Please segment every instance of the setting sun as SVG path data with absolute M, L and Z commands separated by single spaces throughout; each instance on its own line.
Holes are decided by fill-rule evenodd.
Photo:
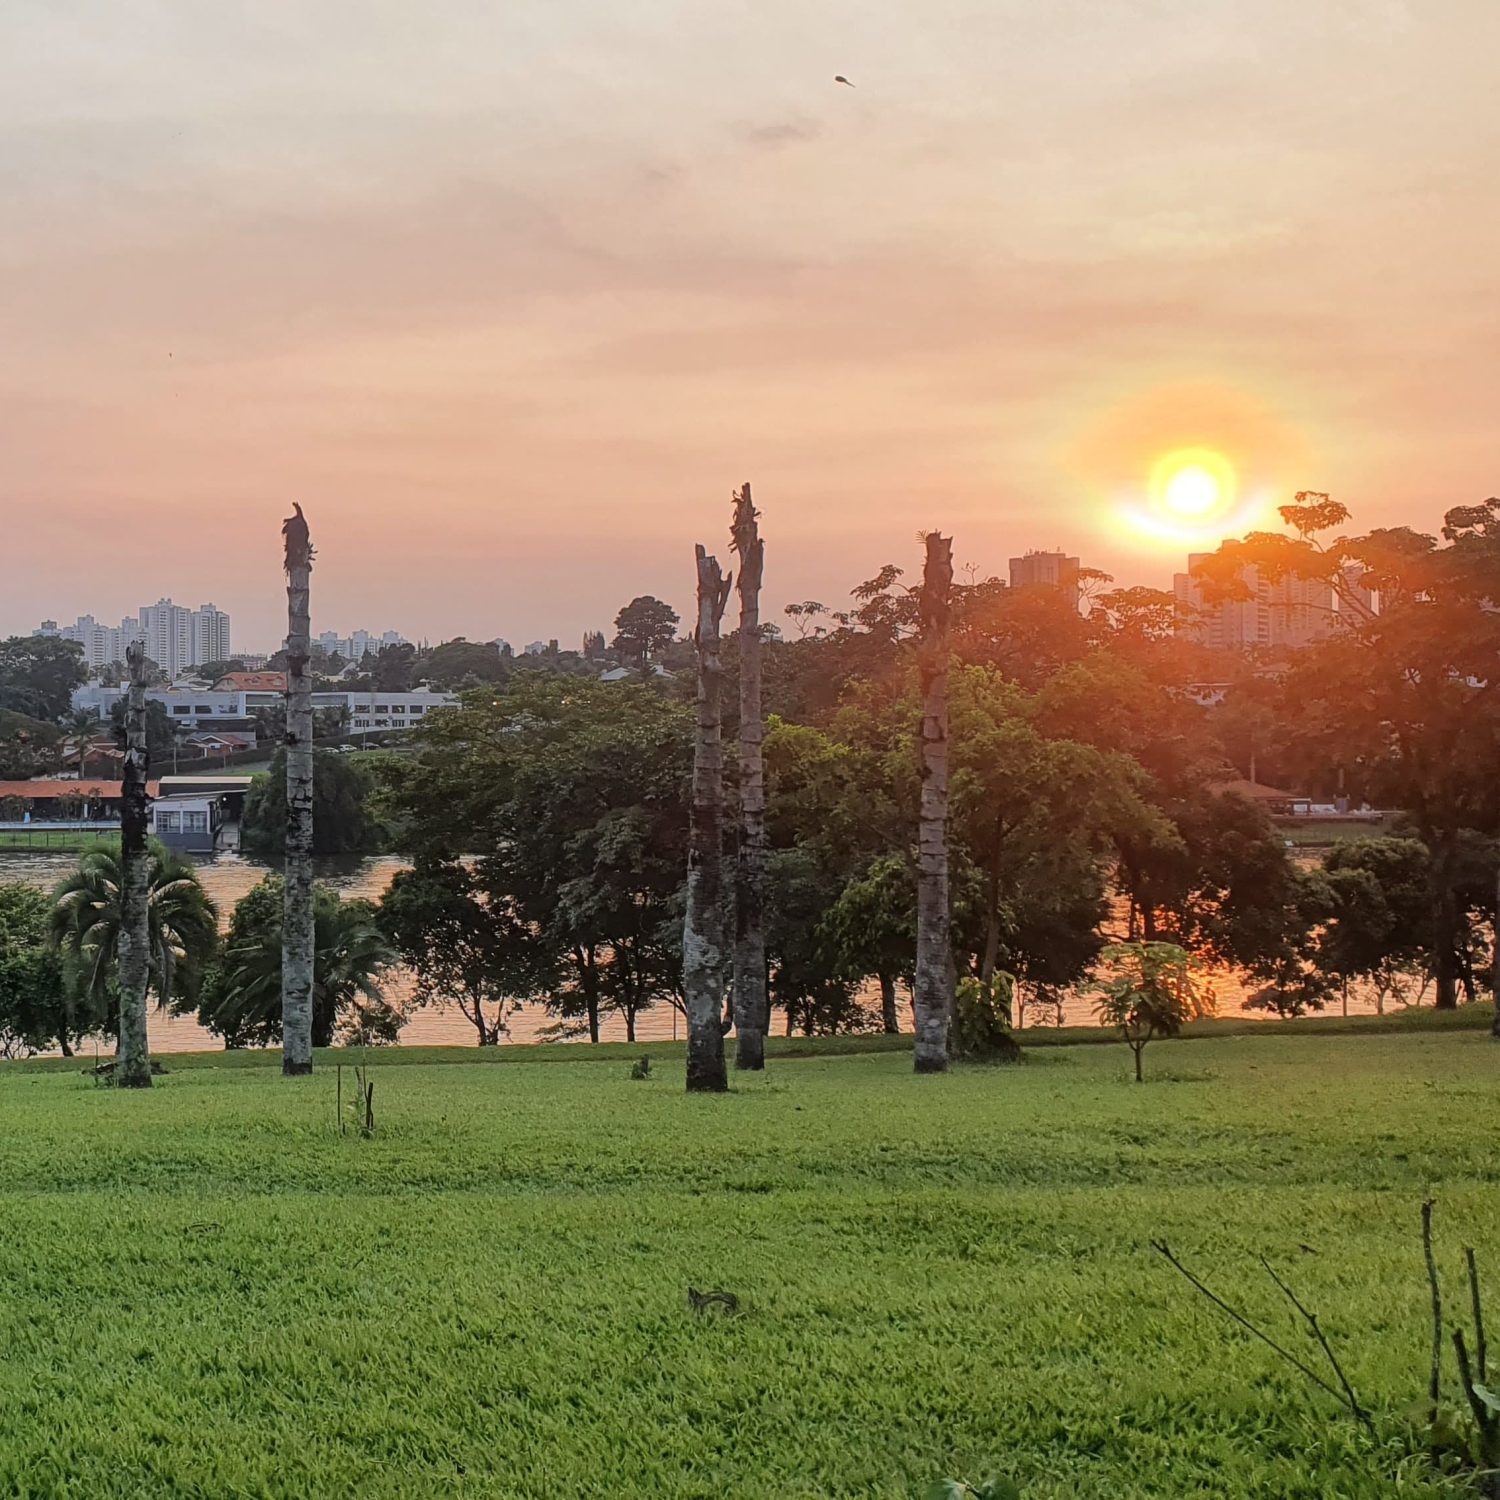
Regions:
M 1167 483 L 1164 494 L 1164 502 L 1171 511 L 1186 517 L 1196 518 L 1215 508 L 1220 498 L 1220 486 L 1216 477 L 1207 469 L 1199 465 L 1188 465 L 1177 471 Z

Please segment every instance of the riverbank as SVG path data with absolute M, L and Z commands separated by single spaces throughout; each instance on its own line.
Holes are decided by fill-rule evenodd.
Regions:
M 560 1062 L 630 1062 L 646 1056 L 666 1068 L 681 1061 L 686 1052 L 683 1041 L 608 1041 L 593 1045 L 576 1040 L 565 1042 L 507 1042 L 492 1047 L 401 1044 L 363 1050 L 349 1047 L 314 1049 L 315 1064 L 322 1069 L 364 1061 L 377 1068 L 475 1063 L 488 1065 Z M 1241 1037 L 1373 1037 L 1421 1033 L 1489 1032 L 1495 1011 L 1485 1002 L 1451 1011 L 1412 1007 L 1380 1015 L 1312 1015 L 1284 1022 L 1245 1017 L 1213 1018 L 1187 1024 L 1177 1038 L 1160 1040 L 1147 1047 L 1147 1065 L 1172 1054 L 1177 1043 Z M 765 1049 L 770 1061 L 910 1052 L 913 1036 L 906 1034 L 852 1034 L 813 1037 L 771 1035 Z M 220 1049 L 159 1054 L 170 1069 L 219 1068 L 280 1069 L 280 1049 Z M 1018 1033 L 1024 1050 L 1123 1045 L 1118 1029 L 1093 1026 L 1029 1027 Z M 7 1071 L 68 1071 L 93 1064 L 93 1053 L 72 1058 L 42 1057 L 0 1063 L 0 1077 Z M 734 1037 L 726 1038 L 726 1052 L 733 1059 Z
M 376 1135 L 337 1132 L 333 1070 L 292 1081 L 263 1066 L 208 1067 L 177 1060 L 148 1094 L 100 1088 L 75 1072 L 0 1069 L 0 1275 L 12 1293 L 0 1303 L 0 1489 L 29 1494 L 244 1494 L 390 1500 L 414 1494 L 649 1497 L 920 1496 L 934 1479 L 1009 1473 L 1028 1500 L 1187 1494 L 1248 1500 L 1444 1495 L 1402 1415 L 1425 1388 L 1427 1311 L 1416 1210 L 1429 1191 L 1438 1199 L 1439 1261 L 1458 1286 L 1460 1244 L 1475 1243 L 1491 1281 L 1500 1210 L 1483 1118 L 1494 1097 L 1494 1047 L 1449 1021 L 1405 1036 L 1305 1034 L 1266 1027 L 1151 1048 L 1140 1087 L 1123 1046 L 1038 1049 L 1033 1066 L 916 1078 L 902 1055 L 784 1056 L 722 1097 L 686 1096 L 677 1065 L 644 1083 L 630 1079 L 627 1050 L 524 1049 L 547 1066 L 438 1066 L 393 1052 L 376 1058 Z M 1264 1253 L 1320 1315 L 1376 1425 L 1374 1438 L 1200 1299 L 1149 1248 L 1156 1237 L 1262 1319 L 1285 1311 L 1256 1261 Z M 690 1308 L 688 1287 L 729 1290 L 739 1311 Z

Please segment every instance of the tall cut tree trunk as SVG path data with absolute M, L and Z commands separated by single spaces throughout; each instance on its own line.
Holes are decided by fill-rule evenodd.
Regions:
M 1493 935 L 1492 960 L 1492 995 L 1495 1013 L 1492 1023 L 1492 1034 L 1496 1039 L 1500 1039 L 1500 867 L 1497 867 Z
M 946 827 L 948 796 L 948 639 L 952 569 L 951 539 L 932 531 L 925 537 L 926 555 L 920 599 L 919 677 L 922 697 L 920 795 L 918 842 L 918 921 L 913 1002 L 915 1019 L 914 1070 L 919 1073 L 946 1071 L 948 1064 L 948 1035 L 955 981 L 950 934 L 950 904 Z
M 739 851 L 736 879 L 733 1017 L 737 1036 L 735 1064 L 737 1070 L 764 1070 L 765 1037 L 769 1026 L 764 916 L 766 850 L 761 651 L 759 596 L 763 573 L 764 548 L 748 481 L 734 498 L 732 539 L 739 561 L 739 775 L 740 809 Z
M 285 567 L 288 581 L 287 706 L 284 738 L 286 767 L 286 823 L 284 858 L 285 890 L 283 922 L 282 991 L 284 1076 L 300 1076 L 312 1073 L 314 960 L 315 956 L 313 889 L 313 723 L 310 664 L 310 574 L 314 553 L 300 505 L 294 505 L 295 515 L 284 523 Z
M 688 1024 L 687 1087 L 689 1091 L 724 1091 L 727 1087 L 721 1017 L 726 979 L 723 830 L 723 780 L 721 730 L 722 669 L 720 659 L 720 625 L 731 582 L 721 576 L 719 562 L 700 545 L 697 549 L 697 623 L 694 635 L 697 661 L 697 714 L 683 949 L 683 984 Z
M 121 916 L 117 945 L 119 1004 L 119 1044 L 114 1080 L 120 1087 L 143 1088 L 151 1087 L 147 1000 L 150 954 L 149 906 L 151 871 L 147 845 L 149 756 L 146 723 L 146 653 L 143 641 L 127 646 L 129 681 L 125 721 L 126 743 L 123 765 L 121 839 Z

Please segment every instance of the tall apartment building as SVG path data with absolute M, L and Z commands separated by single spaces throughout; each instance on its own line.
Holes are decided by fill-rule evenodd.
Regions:
M 341 637 L 332 631 L 322 632 L 317 638 L 317 645 L 330 654 L 336 653 L 349 662 L 359 663 L 366 653 L 377 654 L 383 646 L 409 644 L 399 632 L 388 630 L 377 636 L 365 630 L 356 630 L 346 637 Z
M 1303 646 L 1329 635 L 1335 622 L 1333 588 L 1325 581 L 1287 576 L 1275 582 L 1265 579 L 1253 565 L 1245 565 L 1239 576 L 1250 597 L 1209 603 L 1194 570 L 1209 554 L 1190 554 L 1187 572 L 1174 574 L 1174 594 L 1179 604 L 1189 608 L 1180 632 L 1202 644 L 1216 649 L 1240 649 L 1256 646 Z
M 1078 600 L 1078 580 L 1080 561 L 1078 557 L 1070 557 L 1060 551 L 1042 551 L 1032 550 L 1021 557 L 1009 559 L 1009 581 L 1012 588 L 1040 585 L 1052 586 L 1063 590 L 1076 606 Z
M 126 617 L 116 626 L 103 626 L 91 615 L 80 616 L 73 625 L 60 627 L 53 621 L 45 621 L 34 634 L 76 641 L 82 646 L 86 664 L 93 669 L 124 662 L 126 649 L 133 641 L 144 640 L 149 658 L 172 676 L 200 663 L 226 659 L 230 653 L 230 616 L 209 603 L 194 610 L 175 605 L 170 599 L 161 599 L 156 605 L 144 607 L 137 617 Z

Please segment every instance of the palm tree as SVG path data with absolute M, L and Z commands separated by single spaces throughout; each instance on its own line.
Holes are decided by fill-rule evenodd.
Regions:
M 153 840 L 147 847 L 147 985 L 159 1007 L 194 998 L 202 971 L 214 954 L 218 935 L 218 907 L 203 887 L 192 864 Z M 119 847 L 105 844 L 86 851 L 75 870 L 54 888 L 49 937 L 52 945 L 77 962 L 77 994 L 97 1023 L 107 1018 L 117 977 L 117 948 L 122 916 L 123 869 Z
M 330 1046 L 340 1018 L 350 1033 L 391 1039 L 402 1021 L 386 1003 L 379 979 L 399 958 L 378 927 L 374 905 L 364 901 L 342 902 L 334 890 L 320 884 L 313 890 L 314 970 L 311 994 L 311 1039 L 314 1046 Z M 281 1019 L 282 948 L 282 912 L 264 903 L 244 921 L 236 919 L 214 988 L 199 1017 L 221 1034 L 240 1041 L 274 1041 Z M 281 879 L 272 875 L 263 883 L 268 892 L 278 897 Z

